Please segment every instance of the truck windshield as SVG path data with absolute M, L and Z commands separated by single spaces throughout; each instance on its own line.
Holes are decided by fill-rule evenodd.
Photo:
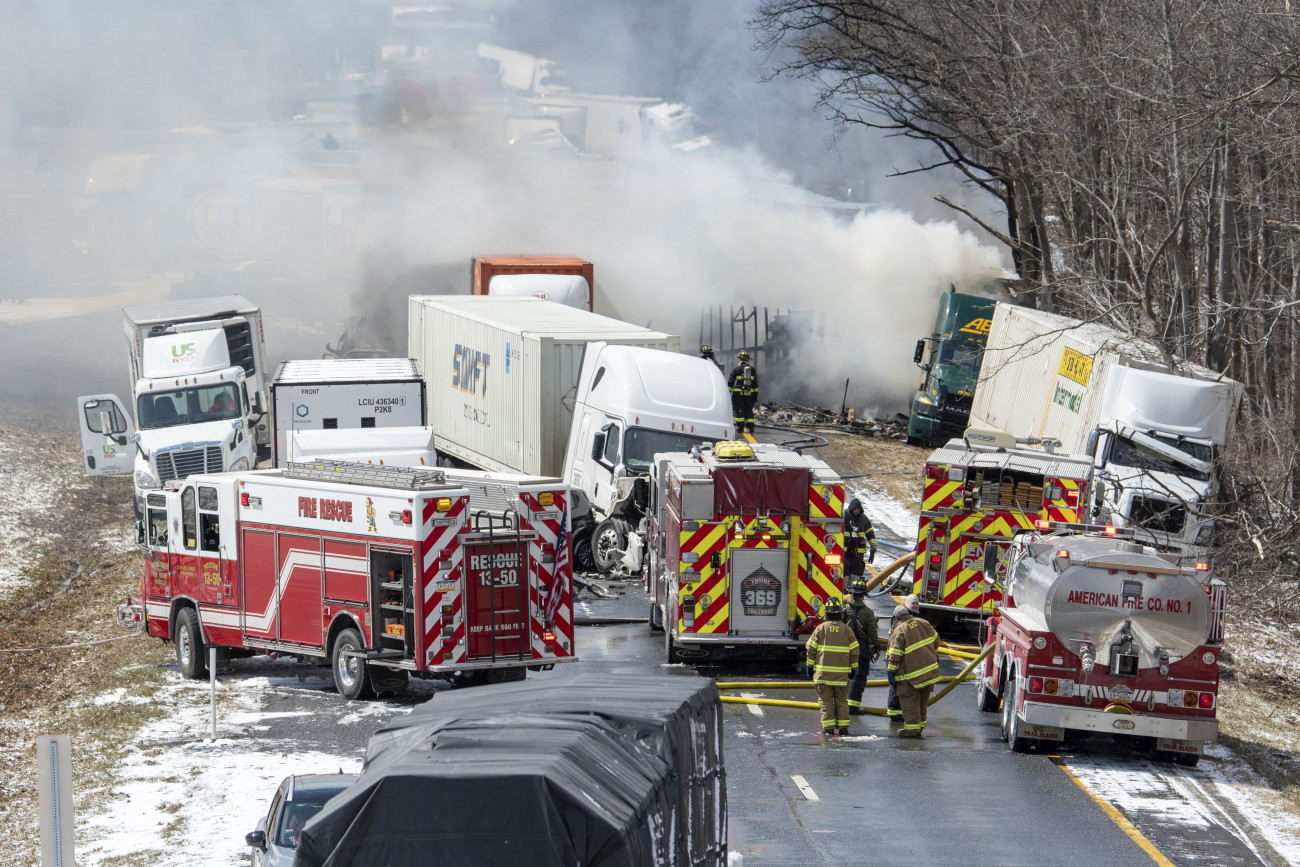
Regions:
M 687 452 L 692 446 L 713 443 L 712 438 L 646 429 L 631 428 L 626 431 L 624 443 L 624 465 L 630 468 L 648 468 L 652 465 L 654 454 L 664 452 Z
M 1127 437 L 1119 436 L 1117 440 L 1112 459 L 1118 465 L 1144 470 L 1170 473 L 1198 481 L 1209 481 L 1209 473 L 1179 462 Z M 1161 441 L 1199 461 L 1206 463 L 1212 462 L 1214 457 L 1212 447 L 1207 444 L 1182 441 L 1166 437 L 1158 437 Z
M 224 419 L 237 419 L 241 417 L 240 398 L 237 383 L 220 383 L 169 391 L 153 392 L 140 395 L 137 402 L 137 415 L 141 429 L 156 429 Z
M 939 363 L 975 369 L 981 365 L 984 347 L 980 345 L 947 341 L 940 346 Z

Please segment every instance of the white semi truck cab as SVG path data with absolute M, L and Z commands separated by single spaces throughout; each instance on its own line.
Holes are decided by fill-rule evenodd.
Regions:
M 265 385 L 265 353 L 260 310 L 238 295 L 123 308 L 133 387 L 129 404 L 110 393 L 77 398 L 86 473 L 93 475 L 133 474 L 137 513 L 147 492 L 195 473 L 249 470 L 269 454 L 271 420 Z
M 1087 450 L 1096 468 L 1095 494 L 1115 526 L 1137 528 L 1139 536 L 1163 549 L 1202 553 L 1213 535 L 1214 524 L 1209 507 L 1218 491 L 1213 469 L 1227 436 L 1241 389 L 1236 382 L 1214 382 L 1121 366 L 1110 368 L 1097 426 L 1089 435 Z
M 602 571 L 639 572 L 642 564 L 648 478 L 656 453 L 689 451 L 693 447 L 728 439 L 733 431 L 729 390 L 717 366 L 705 359 L 650 348 L 595 342 L 587 344 L 576 388 L 573 418 L 564 459 L 563 479 L 590 507 L 589 513 L 581 514 L 575 504 L 575 540 L 590 526 L 593 564 Z

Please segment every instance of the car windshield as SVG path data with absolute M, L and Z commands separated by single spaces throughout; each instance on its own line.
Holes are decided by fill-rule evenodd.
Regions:
M 1112 460 L 1119 465 L 1147 471 L 1166 472 L 1198 481 L 1209 481 L 1209 474 L 1173 459 L 1143 444 L 1135 442 L 1127 437 L 1120 436 L 1117 441 Z M 1209 463 L 1213 461 L 1213 447 L 1207 444 L 1197 443 L 1156 436 L 1164 444 L 1179 451 L 1200 462 Z
M 240 399 L 237 383 L 219 383 L 175 390 L 140 394 L 137 403 L 137 416 L 141 429 L 156 429 L 224 419 L 237 419 L 241 417 Z
M 651 466 L 654 454 L 664 452 L 687 452 L 693 445 L 712 444 L 712 438 L 677 433 L 635 428 L 629 428 L 624 437 L 623 461 L 628 468 L 647 468 Z
M 288 803 L 281 813 L 280 822 L 276 833 L 275 844 L 287 848 L 296 849 L 303 826 L 313 817 L 323 809 L 325 802 L 333 793 L 323 795 L 321 800 L 301 800 Z

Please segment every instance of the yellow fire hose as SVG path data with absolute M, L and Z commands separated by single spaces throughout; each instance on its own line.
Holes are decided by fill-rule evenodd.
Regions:
M 948 684 L 944 689 L 930 698 L 928 704 L 932 705 L 947 695 L 959 683 L 969 678 L 976 665 L 988 656 L 994 647 L 991 643 L 978 654 L 974 654 L 970 662 L 957 676 L 943 676 L 938 680 Z M 757 697 L 729 696 L 720 696 L 722 702 L 733 704 L 749 704 L 810 709 L 819 709 L 819 703 Z M 715 685 L 721 690 L 732 689 L 765 689 L 769 688 L 792 689 L 813 688 L 815 684 L 803 681 L 787 682 L 720 682 Z M 864 707 L 860 709 L 869 714 L 886 715 L 886 708 Z M 887 679 L 867 680 L 867 687 L 877 687 L 887 685 Z

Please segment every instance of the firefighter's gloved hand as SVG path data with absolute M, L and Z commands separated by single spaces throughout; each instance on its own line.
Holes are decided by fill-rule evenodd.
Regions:
M 874 559 L 876 555 L 877 549 L 873 547 L 869 549 L 869 553 L 867 561 L 870 564 L 874 563 Z
M 806 665 L 806 672 L 809 679 L 812 679 L 814 675 L 814 666 L 810 665 Z
M 858 674 L 858 667 L 853 667 L 850 671 L 850 679 L 856 679 Z
M 887 670 L 886 675 L 888 683 L 892 687 L 896 686 L 896 681 L 895 672 Z

